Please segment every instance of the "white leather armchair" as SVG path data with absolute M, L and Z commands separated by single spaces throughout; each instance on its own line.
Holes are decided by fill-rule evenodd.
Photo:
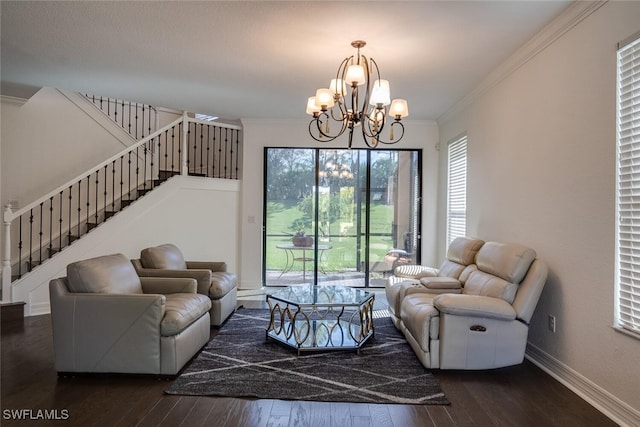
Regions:
M 208 341 L 210 336 L 209 310 L 211 305 L 209 298 L 196 293 L 196 281 L 192 279 L 139 278 L 128 258 L 121 254 L 113 254 L 76 262 L 68 265 L 66 277 L 55 279 L 50 282 L 50 295 L 55 361 L 55 368 L 58 373 L 125 373 L 175 375 Z
M 175 244 L 165 244 L 143 249 L 140 254 L 140 259 L 135 259 L 131 261 L 139 277 L 175 277 L 192 278 L 197 281 L 197 293 L 208 296 L 211 301 L 210 319 L 211 325 L 219 326 L 235 311 L 237 303 L 237 278 L 235 274 L 228 272 L 226 263 L 222 261 L 186 261 L 180 249 Z
M 406 295 L 401 302 L 399 328 L 424 366 L 428 368 L 453 369 L 485 369 L 502 367 L 522 363 L 527 341 L 529 323 L 546 281 L 548 272 L 546 264 L 537 258 L 534 250 L 517 244 L 493 242 L 487 242 L 478 250 L 475 263 L 466 267 L 464 285 L 460 294 L 419 292 Z

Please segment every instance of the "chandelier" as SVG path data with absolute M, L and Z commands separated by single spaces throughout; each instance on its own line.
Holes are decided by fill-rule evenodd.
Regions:
M 332 79 L 328 88 L 318 89 L 315 96 L 308 99 L 306 113 L 314 116 L 309 124 L 309 133 L 316 140 L 320 142 L 334 141 L 348 130 L 348 148 L 352 147 L 354 128 L 360 127 L 364 142 L 371 148 L 377 147 L 379 143 L 386 144 L 394 144 L 404 137 L 404 126 L 400 120 L 408 115 L 407 101 L 403 99 L 390 100 L 389 82 L 380 78 L 380 73 L 377 63 L 372 59 L 360 54 L 360 49 L 366 45 L 366 41 L 356 40 L 350 44 L 357 49 L 357 54 L 344 59 L 338 68 L 336 78 Z M 393 119 L 389 127 L 389 140 L 383 140 L 382 132 L 387 122 L 387 112 Z M 333 121 L 339 130 L 333 134 L 329 124 Z M 398 136 L 394 135 L 394 127 L 397 127 Z M 350 93 L 346 90 L 350 87 Z

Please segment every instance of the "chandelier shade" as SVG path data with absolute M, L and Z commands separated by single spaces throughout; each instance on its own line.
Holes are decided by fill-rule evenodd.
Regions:
M 374 59 L 360 54 L 360 49 L 366 45 L 365 41 L 357 40 L 350 44 L 357 49 L 357 54 L 344 59 L 338 68 L 335 78 L 330 80 L 329 87 L 318 89 L 314 97 L 308 98 L 306 113 L 312 116 L 309 126 L 309 133 L 316 140 L 322 142 L 332 141 L 347 132 L 348 136 L 348 147 L 352 148 L 354 128 L 359 128 L 367 147 L 374 148 L 380 144 L 394 144 L 404 137 L 404 126 L 401 120 L 409 114 L 407 101 L 403 99 L 395 99 L 391 101 L 389 81 L 381 78 L 378 66 Z M 389 139 L 384 140 L 382 133 L 386 126 L 390 128 Z M 331 131 L 330 122 L 334 122 L 335 133 Z M 398 136 L 394 135 L 394 126 Z M 387 119 L 387 114 L 394 119 Z

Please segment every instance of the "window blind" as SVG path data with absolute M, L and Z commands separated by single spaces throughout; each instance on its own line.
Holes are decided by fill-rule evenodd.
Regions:
M 466 236 L 466 195 L 467 173 L 467 137 L 465 135 L 452 141 L 448 145 L 448 180 L 447 203 L 447 247 L 456 237 Z
M 617 62 L 617 138 L 618 162 L 617 197 L 617 235 L 616 326 L 640 336 L 640 39 L 636 36 L 635 40 L 618 49 Z

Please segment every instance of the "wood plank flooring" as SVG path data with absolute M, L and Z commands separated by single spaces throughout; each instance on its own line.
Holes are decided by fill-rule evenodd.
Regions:
M 131 426 L 228 426 L 232 427 L 321 426 L 351 427 L 370 426 L 394 427 L 433 426 L 547 426 L 580 427 L 616 426 L 613 422 L 554 379 L 527 361 L 519 366 L 487 371 L 433 371 L 451 402 L 451 406 L 384 405 L 178 396 L 166 395 L 162 392 L 171 384 L 170 380 L 146 376 L 105 375 L 87 375 L 68 378 L 58 377 L 54 369 L 50 315 L 42 315 L 5 323 L 2 327 L 1 349 L 0 408 L 0 425 Z M 21 421 L 9 418 L 7 410 L 41 410 L 68 410 L 69 419 L 54 421 Z M 244 307 L 262 307 L 264 303 L 257 301 L 243 301 Z M 212 327 L 212 337 L 218 332 Z

